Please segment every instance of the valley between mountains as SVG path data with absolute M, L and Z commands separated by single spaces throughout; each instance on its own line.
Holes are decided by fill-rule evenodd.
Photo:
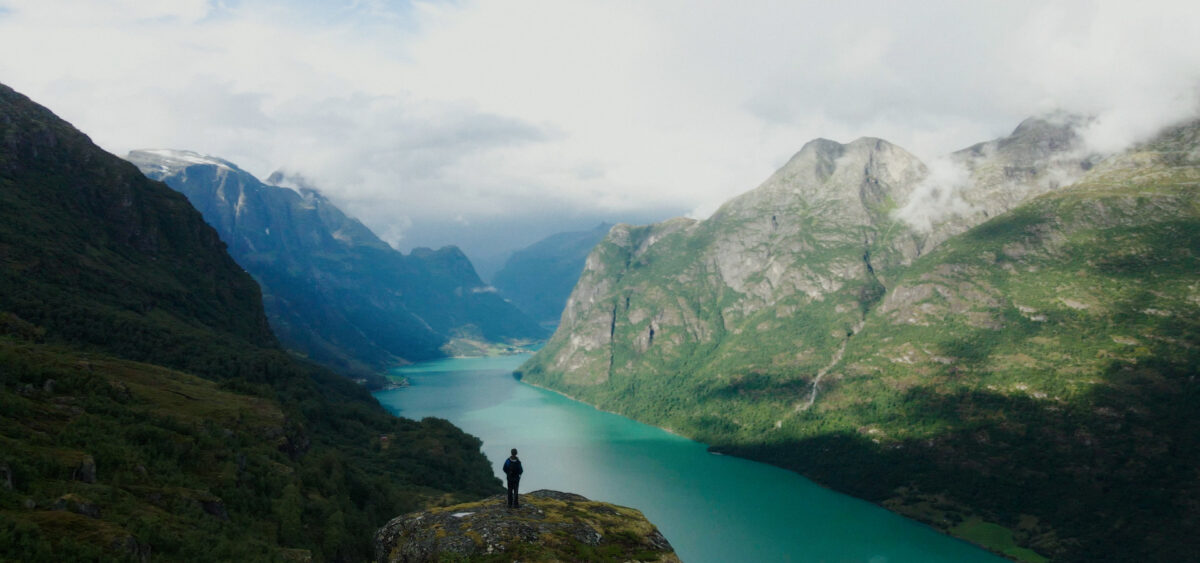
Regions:
M 390 416 L 368 393 L 388 367 L 431 358 L 511 349 L 546 337 L 545 323 L 563 306 L 557 331 L 517 373 L 525 381 L 710 444 L 711 450 L 774 464 L 1016 559 L 1032 561 L 1187 561 L 1200 552 L 1200 425 L 1194 415 L 1200 391 L 1200 122 L 1183 122 L 1119 154 L 1092 153 L 1079 135 L 1087 119 L 1059 114 L 1025 120 L 1011 134 L 926 162 L 884 139 L 812 140 L 760 186 L 729 201 L 710 217 L 564 233 L 518 252 L 492 288 L 457 247 L 398 252 L 300 178 L 279 174 L 263 182 L 228 161 L 187 151 L 139 150 L 120 160 L 29 98 L 0 85 L 0 541 L 0 556 L 13 559 L 362 560 L 372 557 L 374 530 L 399 514 L 483 499 L 501 490 L 478 440 L 440 418 L 415 421 Z

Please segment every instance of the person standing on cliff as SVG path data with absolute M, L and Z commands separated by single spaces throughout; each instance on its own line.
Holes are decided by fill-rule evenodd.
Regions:
M 507 458 L 503 466 L 503 471 L 506 475 L 507 479 L 507 506 L 510 508 L 519 508 L 518 495 L 518 490 L 520 478 L 523 472 L 522 464 L 517 455 L 517 449 L 513 448 L 511 451 L 511 456 Z

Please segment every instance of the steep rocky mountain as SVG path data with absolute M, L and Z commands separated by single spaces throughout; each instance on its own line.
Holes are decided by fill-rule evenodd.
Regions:
M 725 366 L 710 361 L 731 356 L 781 378 L 827 365 L 841 344 L 885 291 L 881 278 L 918 254 L 917 235 L 889 214 L 925 174 L 925 167 L 911 154 L 883 140 L 864 138 L 845 145 L 822 139 L 811 142 L 758 188 L 725 204 L 708 220 L 677 219 L 646 227 L 616 226 L 588 258 L 586 268 L 567 305 L 559 331 L 529 365 L 529 377 L 562 377 L 564 382 L 616 397 L 628 396 L 630 385 L 647 385 L 633 374 L 657 374 L 655 381 L 686 397 L 711 378 L 726 378 Z M 668 416 L 674 409 L 669 405 L 645 405 Z M 787 326 L 786 337 L 762 338 Z
M 919 196 L 912 199 L 897 214 L 929 230 L 923 245 L 931 248 L 948 238 L 1009 210 L 1032 197 L 1058 189 L 1077 180 L 1103 157 L 1088 150 L 1079 132 L 1090 122 L 1086 117 L 1057 113 L 1024 120 L 1009 136 L 977 144 L 949 155 L 935 164 L 937 170 L 918 187 Z M 940 210 L 931 214 L 926 210 Z
M 1088 124 L 1088 118 L 1062 113 L 1026 119 L 1009 136 L 977 144 L 952 154 L 951 159 L 960 163 L 969 171 L 970 177 L 961 191 L 964 200 L 985 219 L 1007 211 L 1034 196 L 1051 191 L 1074 182 L 1101 159 L 1100 155 L 1088 151 L 1078 131 Z M 967 224 L 977 224 L 983 220 L 977 218 Z
M 604 223 L 589 231 L 567 232 L 555 234 L 513 253 L 493 279 L 492 284 L 507 298 L 537 321 L 545 323 L 558 321 L 574 286 L 583 270 L 588 255 L 594 246 L 601 241 L 611 228 L 610 224 Z
M 0 84 L 0 561 L 118 560 L 361 560 L 370 557 L 372 531 L 396 514 L 435 503 L 471 500 L 500 491 L 476 439 L 441 420 L 411 421 L 390 416 L 360 385 L 282 351 L 270 332 L 255 281 L 230 258 L 216 232 L 181 195 L 92 144 L 86 136 L 29 99 Z
M 391 248 L 360 222 L 349 217 L 316 190 L 302 185 L 294 189 L 265 184 L 230 162 L 186 151 L 145 150 L 132 152 L 126 157 L 150 177 L 161 180 L 185 195 L 228 244 L 230 254 L 262 285 L 265 307 L 273 329 L 285 345 L 329 366 L 367 376 L 399 362 L 427 359 L 446 355 L 444 348 L 456 337 L 500 342 L 539 338 L 544 333 L 536 324 L 480 281 L 468 259 L 454 246 L 438 250 L 418 249 L 407 256 Z
M 708 442 L 716 449 L 781 465 L 1014 557 L 1031 560 L 1179 560 L 1199 547 L 1192 531 L 1200 515 L 1199 428 L 1188 413 L 1200 399 L 1195 375 L 1200 367 L 1200 203 L 1200 125 L 1193 123 L 1169 130 L 1155 140 L 1105 160 L 1080 154 L 1070 129 L 1027 120 L 1011 137 L 955 153 L 974 167 L 960 193 L 975 200 L 976 212 L 948 215 L 929 232 L 893 219 L 932 176 L 926 167 L 899 148 L 867 138 L 845 145 L 815 140 L 760 187 L 732 201 L 705 222 L 680 219 L 645 227 L 618 225 L 590 256 L 554 338 L 521 369 L 525 380 Z

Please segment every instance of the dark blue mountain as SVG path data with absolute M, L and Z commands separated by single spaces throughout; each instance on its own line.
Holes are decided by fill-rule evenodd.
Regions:
M 583 270 L 588 254 L 605 236 L 611 228 L 611 224 L 603 223 L 592 230 L 558 233 L 513 253 L 504 266 L 494 277 L 493 284 L 501 293 L 538 322 L 557 322 L 575 285 Z
M 545 333 L 536 323 L 485 285 L 478 277 L 466 256 L 457 247 L 449 246 L 439 250 L 417 249 L 407 256 L 387 245 L 358 220 L 349 217 L 315 189 L 270 186 L 230 162 L 186 151 L 148 150 L 132 152 L 126 157 L 150 177 L 161 181 L 184 194 L 221 236 L 234 259 L 259 282 L 270 323 L 283 345 L 343 372 L 372 373 L 395 364 L 444 356 L 457 339 L 506 343 L 541 338 Z

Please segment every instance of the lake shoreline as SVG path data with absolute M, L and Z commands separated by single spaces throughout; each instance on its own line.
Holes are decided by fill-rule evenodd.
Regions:
M 847 492 L 833 488 L 802 473 L 789 468 L 767 462 L 763 460 L 742 456 L 735 453 L 720 451 L 719 446 L 714 446 L 677 432 L 672 429 L 663 427 L 616 412 L 604 409 L 566 393 L 558 390 L 516 378 L 520 383 L 556 394 L 599 411 L 651 426 L 678 437 L 683 438 L 704 446 L 709 454 L 721 456 L 728 456 L 784 470 L 797 475 L 826 490 L 858 499 L 871 504 L 910 521 L 930 529 L 939 534 L 952 538 L 1002 557 L 1008 558 L 1008 554 L 1002 552 L 990 546 L 975 542 L 968 538 L 951 533 L 946 529 L 939 528 L 929 522 L 916 518 L 909 514 L 897 511 L 881 503 L 872 501 L 855 496 Z
M 637 507 L 659 526 L 685 560 L 698 562 L 740 560 L 799 561 L 869 561 L 877 558 L 894 562 L 999 562 L 992 553 L 919 520 L 820 484 L 793 470 L 723 451 L 679 433 L 592 405 L 566 393 L 514 377 L 520 357 L 502 356 L 442 359 L 390 372 L 413 379 L 411 387 L 378 394 L 380 401 L 396 415 L 412 418 L 435 417 L 446 419 L 482 440 L 482 450 L 501 452 L 517 444 L 538 473 L 539 486 L 573 491 L 625 506 Z M 809 534 L 795 535 L 796 527 L 807 530 Z
M 711 452 L 712 446 L 688 436 L 678 433 L 672 429 L 663 427 L 633 418 L 621 413 L 604 409 L 563 392 L 557 390 L 533 383 L 524 381 L 523 379 L 517 378 L 518 382 L 539 389 L 556 394 L 581 404 L 586 405 L 600 412 L 622 417 L 632 421 L 648 425 L 678 437 L 687 439 L 705 446 Z

